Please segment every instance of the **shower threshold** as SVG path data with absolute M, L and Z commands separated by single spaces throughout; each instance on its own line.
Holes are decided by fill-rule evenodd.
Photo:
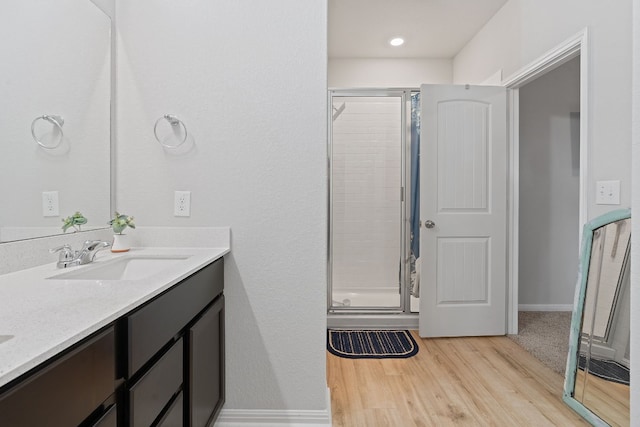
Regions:
M 418 329 L 418 313 L 401 313 L 395 312 L 383 313 L 355 313 L 352 311 L 346 313 L 342 312 L 330 312 L 327 316 L 327 327 L 333 329 Z

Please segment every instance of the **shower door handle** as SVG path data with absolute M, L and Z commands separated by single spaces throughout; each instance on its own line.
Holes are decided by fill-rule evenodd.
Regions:
M 426 220 L 424 224 L 425 228 L 426 228 L 430 229 L 435 227 L 435 222 L 434 222 L 430 220 Z

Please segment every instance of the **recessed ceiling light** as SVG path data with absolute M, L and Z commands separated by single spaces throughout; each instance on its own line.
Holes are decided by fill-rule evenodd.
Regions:
M 390 45 L 395 47 L 400 46 L 403 44 L 404 44 L 404 39 L 399 37 L 398 37 L 391 39 L 389 42 Z

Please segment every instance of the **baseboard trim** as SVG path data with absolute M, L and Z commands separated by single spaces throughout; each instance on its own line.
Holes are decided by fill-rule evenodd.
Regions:
M 327 387 L 326 402 L 327 409 L 323 410 L 268 410 L 260 409 L 256 410 L 246 409 L 222 409 L 220 415 L 215 423 L 215 427 L 277 427 L 281 426 L 292 427 L 325 426 L 332 426 L 330 390 Z
M 518 311 L 573 311 L 573 304 L 518 304 Z
M 215 427 L 260 427 L 283 426 L 292 427 L 321 426 L 331 426 L 331 420 L 328 416 L 326 410 L 304 410 L 300 411 L 286 410 L 245 410 L 223 409 L 218 419 L 215 424 Z

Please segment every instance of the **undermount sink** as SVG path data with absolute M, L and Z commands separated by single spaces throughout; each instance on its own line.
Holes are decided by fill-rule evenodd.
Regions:
M 151 276 L 188 258 L 185 256 L 126 256 L 113 260 L 81 266 L 76 270 L 49 277 L 48 279 L 63 280 L 139 280 Z
M 1 344 L 13 338 L 15 336 L 11 335 L 0 335 L 0 344 Z

